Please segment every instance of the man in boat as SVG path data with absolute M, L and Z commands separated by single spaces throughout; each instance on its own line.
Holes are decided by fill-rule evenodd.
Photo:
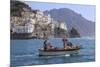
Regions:
M 44 42 L 44 50 L 48 50 L 53 49 L 55 48 L 50 44 L 52 43 L 48 42 L 47 38 Z
M 47 44 L 47 50 L 53 50 L 54 49 L 54 45 L 53 47 L 50 42 Z
M 47 40 L 45 40 L 44 43 L 44 50 L 47 50 Z
M 68 41 L 67 37 L 65 37 L 62 39 L 63 43 L 64 49 L 72 49 L 76 47 L 72 44 L 72 43 Z
M 63 40 L 63 44 L 65 50 L 67 45 L 68 40 L 67 37 L 63 37 L 62 42 Z
M 74 45 L 70 42 L 68 42 L 67 45 L 67 49 L 73 49 L 74 47 Z

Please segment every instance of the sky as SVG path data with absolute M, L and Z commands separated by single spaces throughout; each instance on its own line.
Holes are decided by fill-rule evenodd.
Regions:
M 42 11 L 54 9 L 57 8 L 55 9 L 64 8 L 68 8 L 76 12 L 77 13 L 81 14 L 83 17 L 91 21 L 95 22 L 95 18 L 96 16 L 95 11 L 96 13 L 96 9 L 95 5 L 83 5 L 75 4 L 61 3 L 53 3 L 39 2 L 29 1 L 25 1 L 25 3 L 29 5 L 33 10 L 36 9 L 42 10 Z

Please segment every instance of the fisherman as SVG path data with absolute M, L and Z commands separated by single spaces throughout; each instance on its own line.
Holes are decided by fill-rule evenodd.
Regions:
M 62 39 L 63 43 L 64 49 L 70 49 L 75 48 L 75 45 L 74 47 L 72 43 L 68 41 L 67 37 L 65 37 Z
M 72 43 L 70 42 L 68 42 L 67 45 L 67 49 L 73 49 L 74 47 Z
M 67 42 L 67 46 L 73 47 L 72 46 L 74 45 L 70 42 Z
M 47 50 L 47 38 L 44 42 L 44 50 Z
M 55 48 L 50 44 L 52 43 L 48 42 L 47 38 L 44 42 L 44 50 L 48 50 L 53 49 Z
M 53 47 L 50 42 L 47 44 L 47 50 L 51 50 L 54 49 L 54 45 Z
M 63 37 L 62 41 L 63 41 L 64 50 L 65 48 L 66 50 L 66 46 L 68 41 L 67 37 Z

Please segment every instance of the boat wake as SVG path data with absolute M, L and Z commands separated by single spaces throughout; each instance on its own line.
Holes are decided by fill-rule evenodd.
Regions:
M 34 58 L 34 54 L 27 54 L 23 55 L 17 55 L 12 57 L 32 57 L 33 56 Z
M 69 54 L 64 55 L 67 57 L 71 55 Z

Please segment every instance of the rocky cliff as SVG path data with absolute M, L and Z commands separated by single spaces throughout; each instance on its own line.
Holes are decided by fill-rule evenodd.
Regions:
M 75 23 L 75 25 L 77 25 L 75 26 L 75 29 L 77 32 L 79 31 L 79 34 L 76 33 L 75 31 L 74 34 L 72 32 L 70 32 L 69 36 L 70 35 L 71 38 L 72 36 L 76 36 L 76 34 L 77 34 L 77 36 L 80 36 L 80 32 L 82 36 L 82 33 L 80 31 L 79 27 L 78 28 L 76 26 L 78 26 L 79 25 L 80 26 L 83 22 L 80 21 L 80 23 L 78 24 L 77 21 L 79 22 L 79 20 L 78 19 L 81 19 L 78 16 L 77 21 L 74 19 L 73 18 L 75 18 L 78 15 L 75 13 L 76 15 L 74 17 L 72 15 L 74 15 L 73 11 L 69 11 L 70 13 L 66 12 L 67 10 L 62 9 L 61 10 L 59 9 L 59 10 L 56 10 L 55 9 L 50 11 L 45 11 L 44 14 L 50 14 L 53 19 L 57 21 L 63 21 L 66 22 L 67 25 L 69 30 L 69 31 L 72 31 L 70 30 L 70 27 L 72 27 L 73 23 Z M 12 16 L 18 16 L 18 17 L 22 17 L 21 12 L 24 11 L 23 8 L 25 8 L 28 9 L 31 12 L 31 11 L 35 11 L 31 9 L 31 7 L 23 2 L 20 1 L 13 1 L 11 0 L 11 5 L 10 6 L 12 7 L 10 9 L 11 10 L 11 18 Z M 65 30 L 62 29 L 59 29 L 59 28 L 55 28 L 55 31 L 54 31 L 55 32 L 55 35 L 58 35 L 59 36 L 60 35 L 60 36 L 64 34 L 67 35 L 68 33 Z M 83 29 L 81 29 L 83 33 L 85 32 L 87 34 Z M 68 17 L 68 16 L 70 16 Z M 84 22 L 84 23 L 86 23 Z M 83 26 L 85 26 L 83 25 Z M 85 28 L 86 29 L 86 27 Z M 77 31 L 77 30 L 79 30 Z M 58 35 L 58 34 L 60 34 Z M 36 12 L 36 11 L 35 12 Z M 64 11 L 65 11 L 65 12 Z M 72 14 L 71 14 L 72 13 Z M 60 20 L 59 20 L 60 19 Z M 68 21 L 68 22 L 67 22 Z M 79 25 L 80 24 L 80 25 Z M 90 30 L 90 29 L 89 29 Z M 90 32 L 89 33 L 90 33 Z
M 22 8 L 25 8 L 31 11 L 31 7 L 30 7 L 26 4 L 24 2 L 11 0 L 10 3 L 10 8 L 11 14 L 10 12 L 11 16 L 17 16 L 21 17 L 21 12 L 24 11 Z
M 66 8 L 62 8 L 58 9 L 52 9 L 48 11 L 43 12 L 46 14 L 50 14 L 52 18 L 53 16 L 54 20 L 61 21 L 67 22 L 66 23 L 69 30 L 73 28 L 71 27 L 73 27 L 79 32 L 81 36 L 93 36 L 95 33 L 95 22 L 89 21 L 89 20 L 84 18 L 82 15 L 77 13 L 70 9 Z M 71 32 L 70 34 L 72 35 Z

